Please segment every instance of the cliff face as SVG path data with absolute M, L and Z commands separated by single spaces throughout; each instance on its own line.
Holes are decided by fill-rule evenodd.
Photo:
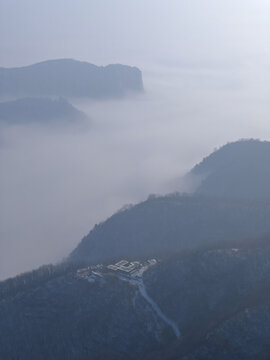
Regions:
M 138 92 L 143 90 L 142 74 L 138 68 L 118 64 L 101 67 L 85 62 L 81 62 L 69 59 L 62 59 L 58 60 L 51 60 L 20 68 L 0 68 L 0 96 L 52 96 L 75 97 L 100 98 L 108 98 L 121 97 L 131 91 Z
M 145 266 L 146 262 L 125 263 L 111 267 L 106 264 L 75 269 L 68 269 L 55 275 L 48 275 L 48 279 L 27 288 L 22 287 L 17 291 L 7 291 L 0 301 L 0 359 L 97 359 L 177 359 L 181 360 L 210 359 L 266 359 L 269 353 L 270 331 L 270 255 L 269 239 L 248 243 L 240 242 L 236 247 L 210 248 L 177 255 Z M 18 285 L 23 278 L 17 280 Z M 137 266 L 134 271 L 132 266 Z

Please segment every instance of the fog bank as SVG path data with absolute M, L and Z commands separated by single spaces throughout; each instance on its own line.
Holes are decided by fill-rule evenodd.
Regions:
M 125 204 L 142 201 L 151 193 L 162 194 L 177 190 L 188 190 L 181 187 L 180 177 L 188 170 L 216 147 L 239 138 L 258 138 L 270 140 L 269 114 L 269 66 L 254 61 L 233 65 L 221 63 L 216 66 L 207 65 L 203 66 L 178 64 L 170 67 L 153 66 L 142 69 L 144 74 L 145 93 L 120 100 L 102 102 L 84 101 L 73 101 L 74 105 L 89 115 L 90 121 L 82 126 L 52 127 L 30 125 L 2 127 L 0 141 L 1 205 L 0 279 L 34 268 L 44 263 L 59 261 L 70 252 L 95 223 L 102 221 Z

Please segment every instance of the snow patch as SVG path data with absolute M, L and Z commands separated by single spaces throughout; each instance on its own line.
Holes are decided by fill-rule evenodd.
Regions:
M 151 266 L 155 265 L 157 261 L 155 259 L 151 259 L 143 266 L 142 266 L 136 271 L 132 272 L 129 277 L 119 275 L 119 278 L 124 281 L 127 281 L 138 288 L 139 292 L 141 295 L 147 302 L 151 307 L 158 317 L 169 326 L 171 327 L 174 333 L 177 338 L 180 338 L 181 334 L 176 322 L 175 322 L 167 317 L 161 310 L 155 301 L 148 295 L 143 279 L 143 273 Z

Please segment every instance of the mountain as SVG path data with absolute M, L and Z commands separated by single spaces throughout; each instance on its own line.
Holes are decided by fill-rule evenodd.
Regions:
M 67 101 L 62 98 L 57 99 L 43 98 L 35 98 L 22 98 L 12 101 L 0 102 L 0 123 L 13 124 L 18 124 L 31 122 L 40 123 L 47 123 L 53 121 L 60 121 L 58 120 L 70 121 L 81 120 L 86 118 L 85 114 L 78 110 Z
M 200 184 L 196 190 L 196 194 L 233 198 L 260 199 L 270 199 L 270 142 L 266 141 L 252 140 L 242 140 L 225 145 L 207 157 L 200 163 L 193 168 L 188 177 L 199 180 Z
M 108 98 L 120 97 L 131 91 L 138 92 L 143 90 L 142 74 L 138 68 L 117 64 L 99 67 L 95 65 L 70 59 L 59 59 L 57 60 L 49 60 L 28 66 L 16 68 L 0 68 L 0 96 L 54 96 L 73 97 Z
M 46 266 L 34 271 L 0 283 L 0 360 L 7 360 L 55 360 L 68 359 L 72 360 L 115 359 L 135 360 L 143 359 L 184 360 L 267 359 L 270 353 L 270 237 L 247 241 L 236 241 L 226 242 L 220 247 L 217 242 L 210 247 L 176 254 L 156 260 L 123 261 L 110 265 L 106 263 L 96 266 L 67 263 L 56 266 Z
M 240 239 L 257 236 L 270 231 L 270 202 L 262 203 L 258 201 L 232 200 L 208 198 L 201 196 L 193 196 L 177 194 L 158 197 L 150 197 L 145 201 L 115 214 L 104 222 L 95 226 L 89 234 L 83 239 L 69 257 L 70 261 L 84 260 L 98 262 L 109 259 L 127 257 L 158 256 L 162 253 L 172 253 L 179 250 L 190 249 L 219 241 L 226 241 L 236 238 Z
M 217 240 L 221 241 L 236 238 L 245 238 L 259 235 L 270 231 L 270 224 L 268 220 L 270 208 L 270 142 L 263 142 L 256 140 L 241 140 L 224 146 L 214 152 L 191 170 L 187 177 L 191 181 L 201 181 L 193 195 L 174 194 L 161 197 L 151 197 L 146 201 L 117 213 L 102 223 L 98 225 L 84 238 L 70 256 L 71 260 L 80 260 L 103 261 L 109 258 L 114 258 L 134 256 L 156 256 L 164 252 L 170 253 L 176 251 L 205 245 Z
M 221 192 L 216 195 L 199 193 L 190 195 L 174 194 L 163 196 L 151 196 L 144 202 L 124 208 L 102 223 L 96 225 L 64 262 L 57 265 L 47 265 L 28 273 L 0 282 L 0 360 L 156 360 L 268 360 L 270 355 L 270 202 L 267 198 L 240 196 L 233 186 L 240 186 L 239 176 L 244 176 L 256 165 L 263 170 L 268 164 L 268 142 L 242 141 L 227 145 L 213 154 L 192 170 L 206 181 L 211 178 L 214 171 L 224 173 L 225 179 L 216 176 L 213 185 L 218 189 L 231 178 L 233 182 L 227 185 L 228 197 Z M 239 166 L 242 170 L 238 176 L 232 177 L 233 170 L 238 174 Z

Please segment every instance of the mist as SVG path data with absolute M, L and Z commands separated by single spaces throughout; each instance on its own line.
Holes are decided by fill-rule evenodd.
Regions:
M 244 70 L 228 67 L 218 68 L 161 68 L 144 72 L 145 93 L 128 97 L 123 100 L 97 101 L 76 100 L 72 104 L 89 115 L 89 121 L 83 124 L 56 127 L 36 125 L 8 126 L 1 129 L 1 231 L 0 273 L 3 278 L 31 269 L 45 263 L 58 261 L 68 254 L 96 223 L 102 221 L 126 204 L 142 201 L 151 193 L 163 194 L 174 191 L 190 191 L 188 184 L 182 185 L 180 177 L 205 156 L 224 143 L 242 138 L 270 139 L 269 118 L 268 86 L 261 82 L 261 76 L 266 72 L 250 66 Z
M 182 185 L 181 177 L 193 166 L 217 147 L 240 138 L 258 138 L 270 141 L 269 115 L 270 111 L 270 97 L 269 4 L 265 1 L 231 1 L 221 4 L 209 0 L 204 2 L 160 1 L 134 2 L 118 0 L 114 2 L 96 1 L 67 1 L 47 2 L 25 0 L 1 2 L 0 41 L 1 45 L 0 66 L 20 66 L 51 58 L 71 57 L 99 64 L 124 63 L 137 66 L 142 70 L 145 92 L 139 95 L 130 95 L 123 99 L 103 101 L 69 100 L 90 117 L 84 124 L 54 127 L 31 125 L 1 127 L 0 144 L 1 197 L 0 220 L 0 280 L 46 263 L 59 261 L 69 253 L 97 222 L 102 221 L 126 204 L 142 201 L 151 193 L 163 194 L 175 191 L 191 191 L 189 184 Z

